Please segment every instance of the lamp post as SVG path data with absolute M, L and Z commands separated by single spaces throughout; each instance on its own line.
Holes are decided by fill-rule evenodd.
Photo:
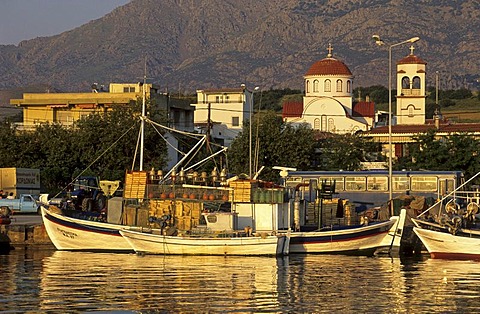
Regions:
M 379 35 L 373 35 L 372 37 L 375 41 L 377 45 L 381 46 L 386 44 L 389 46 L 389 72 L 388 76 L 389 92 L 389 105 L 388 109 L 389 113 L 388 122 L 388 130 L 389 134 L 388 138 L 389 152 L 389 162 L 388 166 L 389 170 L 389 195 L 390 209 L 390 213 L 393 217 L 394 213 L 393 202 L 392 203 L 393 196 L 392 165 L 393 156 L 392 137 L 392 48 L 400 45 L 409 43 L 413 43 L 421 39 L 418 37 L 413 37 L 407 40 L 398 43 L 392 44 L 388 44 L 381 39 Z
M 254 101 L 253 103 L 254 93 L 259 90 L 259 86 L 255 86 L 251 93 L 249 108 L 249 176 L 251 180 L 252 178 L 252 116 Z

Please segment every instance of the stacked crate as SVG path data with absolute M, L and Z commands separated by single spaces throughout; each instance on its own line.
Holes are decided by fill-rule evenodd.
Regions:
M 234 202 L 251 202 L 254 193 L 254 189 L 258 188 L 258 184 L 256 181 L 246 180 L 235 180 L 237 181 L 233 181 L 229 184 L 232 189 L 231 192 L 229 199 L 233 201 Z
M 127 171 L 125 181 L 124 193 L 124 197 L 128 199 L 141 199 L 145 198 L 145 195 L 147 183 L 147 171 Z

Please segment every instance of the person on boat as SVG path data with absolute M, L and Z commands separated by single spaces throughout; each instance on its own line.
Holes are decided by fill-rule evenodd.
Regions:
M 15 199 L 13 192 L 10 192 L 8 196 L 7 195 L 7 199 Z
M 4 198 L 4 194 L 2 193 L 5 191 L 1 190 L 0 191 L 0 199 L 3 199 Z

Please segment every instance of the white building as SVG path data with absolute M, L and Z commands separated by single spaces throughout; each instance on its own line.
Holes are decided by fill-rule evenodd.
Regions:
M 248 90 L 243 86 L 238 88 L 232 88 L 197 90 L 197 103 L 193 104 L 196 108 L 194 118 L 194 124 L 197 129 L 201 129 L 205 133 L 210 127 L 210 134 L 224 145 L 228 147 L 241 131 L 245 122 L 250 119 L 250 113 L 254 114 L 250 109 L 253 105 L 253 92 Z
M 305 93 L 302 104 L 298 103 L 290 103 L 284 104 L 283 117 L 286 122 L 299 123 L 306 123 L 316 130 L 343 134 L 348 133 L 353 133 L 359 130 L 367 131 L 371 128 L 374 122 L 374 104 L 371 102 L 354 102 L 353 97 L 353 76 L 349 68 L 342 62 L 332 56 L 333 48 L 329 44 L 327 57 L 314 63 L 309 69 L 304 77 Z

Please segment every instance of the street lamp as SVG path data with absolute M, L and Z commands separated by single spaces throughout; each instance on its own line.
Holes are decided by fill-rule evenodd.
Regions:
M 392 48 L 403 44 L 416 42 L 421 39 L 418 37 L 413 37 L 407 40 L 398 43 L 392 44 L 385 43 L 380 37 L 379 35 L 373 35 L 372 37 L 375 41 L 377 45 L 381 46 L 386 44 L 389 45 L 389 72 L 388 76 L 389 80 L 389 105 L 388 109 L 389 113 L 388 124 L 389 137 L 388 135 L 389 145 L 389 193 L 390 209 L 390 213 L 393 217 L 394 213 L 393 202 L 392 203 L 393 196 L 392 189 L 393 191 L 392 170 L 393 149 L 392 146 Z
M 250 103 L 249 110 L 249 176 L 251 180 L 252 178 L 252 116 L 254 101 L 253 103 L 254 93 L 259 90 L 259 86 L 256 86 L 251 93 Z

